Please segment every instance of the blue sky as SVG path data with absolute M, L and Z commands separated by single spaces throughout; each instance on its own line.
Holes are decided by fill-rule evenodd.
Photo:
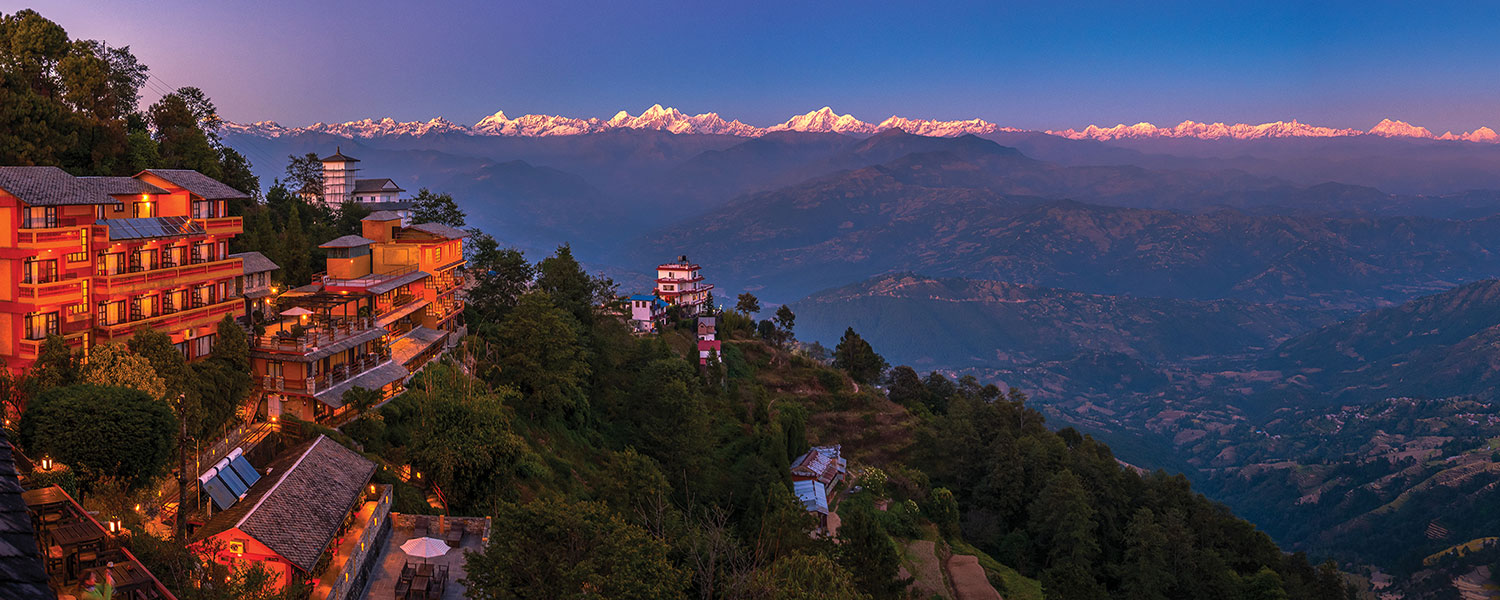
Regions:
M 690 113 L 712 111 L 762 127 L 825 105 L 871 122 L 896 114 L 924 118 L 982 118 L 1010 126 L 1053 129 L 1145 121 L 1171 125 L 1185 119 L 1253 123 L 1292 118 L 1320 125 L 1367 128 L 1384 117 L 1404 119 L 1438 132 L 1500 126 L 1500 3 L 1052 2 L 903 3 L 865 2 L 585 2 L 195 1 L 51 0 L 36 8 L 77 36 L 130 46 L 164 86 L 197 85 L 206 91 L 230 121 L 274 120 L 290 126 L 388 116 L 407 121 L 442 116 L 467 125 L 502 108 L 510 116 L 539 113 L 605 117 L 662 103 Z

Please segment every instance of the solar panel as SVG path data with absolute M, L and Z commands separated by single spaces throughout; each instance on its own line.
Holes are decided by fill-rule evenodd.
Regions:
M 224 459 L 215 465 L 216 477 L 222 481 L 237 498 L 243 497 L 248 490 L 248 486 L 236 475 L 230 466 L 228 459 Z
M 116 240 L 179 236 L 203 234 L 205 231 L 201 224 L 183 216 L 135 218 L 121 219 L 101 219 L 97 223 L 108 227 L 111 239 Z
M 241 449 L 237 448 L 230 452 L 229 459 L 231 467 L 236 474 L 249 486 L 253 486 L 259 479 L 260 475 L 244 457 L 242 453 Z
M 215 469 L 211 469 L 199 478 L 200 488 L 208 492 L 217 507 L 221 510 L 228 510 L 238 499 L 238 495 L 231 492 L 229 488 L 217 477 Z

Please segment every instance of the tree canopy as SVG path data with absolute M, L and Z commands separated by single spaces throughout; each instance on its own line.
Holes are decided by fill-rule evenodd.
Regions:
M 38 456 L 46 454 L 84 473 L 86 482 L 102 476 L 122 478 L 132 488 L 138 489 L 148 484 L 165 470 L 175 445 L 177 421 L 168 405 L 144 392 L 129 388 L 81 384 L 48 389 L 32 399 L 20 423 L 20 444 Z

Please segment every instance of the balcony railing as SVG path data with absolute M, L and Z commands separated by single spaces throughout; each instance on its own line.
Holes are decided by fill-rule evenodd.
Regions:
M 352 361 L 335 365 L 327 372 L 304 378 L 290 378 L 282 376 L 266 375 L 261 377 L 262 388 L 267 391 L 289 391 L 311 395 L 319 393 L 364 373 L 390 360 L 389 351 L 363 353 Z
M 173 263 L 163 261 L 161 268 L 132 273 L 122 273 L 104 276 L 95 281 L 102 293 L 114 295 L 131 294 L 160 289 L 188 285 L 240 275 L 243 271 L 242 260 L 238 258 L 227 258 L 222 260 L 182 266 L 169 266 Z
M 242 217 L 236 216 L 228 217 L 194 218 L 193 220 L 201 223 L 206 233 L 212 235 L 237 235 L 243 232 Z
M 211 325 L 226 315 L 232 314 L 237 309 L 243 309 L 243 302 L 235 298 L 195 308 L 160 314 L 152 317 L 106 325 L 97 327 L 106 338 L 132 334 L 139 327 L 149 327 L 155 329 L 170 329 Z
M 252 342 L 252 348 L 260 350 L 279 352 L 288 352 L 302 354 L 319 347 L 364 333 L 376 327 L 374 319 L 369 317 L 357 317 L 345 321 L 332 323 L 319 323 L 308 328 L 299 337 L 281 334 L 270 334 L 255 336 Z
M 24 339 L 18 341 L 18 354 L 21 359 L 36 359 L 40 352 L 41 347 L 45 343 L 45 339 L 33 340 L 29 340 Z M 87 335 L 87 331 L 82 331 L 75 333 L 64 333 L 63 338 L 66 345 L 70 348 L 81 348 Z
M 21 283 L 18 288 L 18 301 L 32 303 L 62 303 L 72 301 L 80 301 L 84 282 L 75 275 L 70 275 L 64 278 L 42 283 Z
M 76 222 L 76 219 L 59 219 L 59 227 L 45 228 L 22 228 L 17 230 L 17 247 L 27 249 L 43 250 L 50 249 L 84 249 L 86 234 L 82 233 L 88 230 L 88 226 L 62 226 L 61 222 Z

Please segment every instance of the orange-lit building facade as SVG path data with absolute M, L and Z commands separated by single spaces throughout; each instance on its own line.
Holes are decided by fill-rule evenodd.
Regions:
M 686 256 L 681 256 L 677 261 L 658 265 L 655 294 L 669 304 L 681 307 L 683 316 L 695 316 L 710 308 L 705 306 L 709 302 L 713 284 L 705 283 L 698 264 L 690 262 Z
M 269 416 L 292 414 L 303 420 L 333 421 L 350 412 L 343 395 L 354 387 L 381 391 L 384 398 L 399 392 L 410 375 L 458 341 L 465 331 L 460 322 L 464 306 L 457 292 L 464 283 L 463 230 L 429 223 L 403 228 L 400 215 L 382 211 L 363 220 L 361 235 L 348 235 L 320 245 L 327 253 L 327 271 L 317 274 L 314 282 L 285 292 L 275 304 L 281 320 L 253 339 L 251 351 L 252 367 L 257 382 L 260 408 Z
M 47 335 L 61 335 L 70 347 L 85 354 L 93 346 L 130 337 L 138 328 L 147 327 L 165 332 L 189 360 L 206 355 L 213 346 L 217 323 L 225 316 L 241 317 L 245 306 L 236 294 L 235 277 L 242 274 L 241 260 L 228 255 L 229 240 L 242 231 L 241 218 L 228 216 L 228 201 L 249 198 L 246 194 L 190 170 L 147 170 L 133 177 L 74 177 L 55 167 L 0 167 L 0 357 L 16 373 L 31 367 Z

